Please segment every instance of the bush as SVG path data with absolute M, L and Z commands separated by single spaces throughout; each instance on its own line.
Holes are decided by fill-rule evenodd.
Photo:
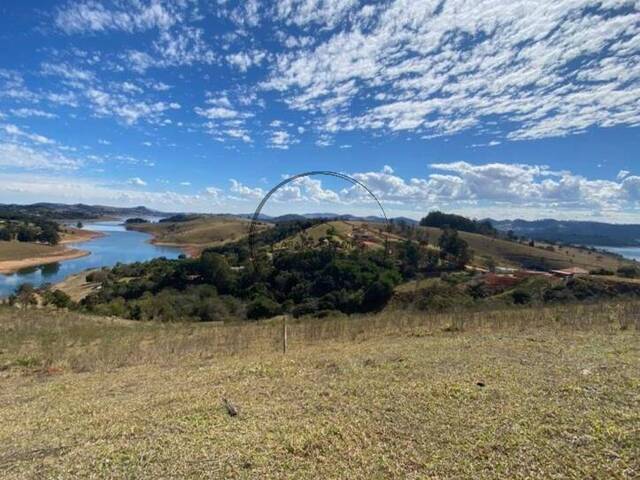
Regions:
M 636 278 L 640 276 L 640 271 L 637 267 L 630 265 L 626 266 L 622 266 L 617 270 L 617 274 L 622 277 L 629 278 Z
M 62 291 L 57 289 L 53 291 L 45 291 L 43 298 L 45 305 L 52 305 L 58 308 L 68 308 L 72 307 L 74 303 L 69 295 Z
M 389 282 L 377 281 L 373 283 L 366 289 L 363 300 L 363 311 L 377 311 L 382 309 L 393 295 L 393 285 Z
M 249 305 L 247 311 L 247 318 L 254 320 L 273 317 L 281 313 L 281 306 L 276 302 L 264 296 L 257 296 Z
M 530 303 L 532 298 L 531 293 L 528 292 L 524 290 L 514 290 L 511 294 L 513 300 L 515 304 L 520 305 L 524 305 Z
M 592 275 L 609 276 L 613 276 L 615 273 L 612 271 L 602 268 L 599 269 L 590 271 L 591 276 Z
M 106 270 L 101 270 L 97 271 L 91 272 L 90 273 L 86 275 L 86 281 L 89 282 L 96 282 L 101 283 L 105 281 L 109 278 L 109 272 Z

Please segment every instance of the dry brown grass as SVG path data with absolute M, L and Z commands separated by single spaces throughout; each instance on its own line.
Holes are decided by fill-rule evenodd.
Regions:
M 41 257 L 45 257 L 64 253 L 66 249 L 62 245 L 53 246 L 42 244 L 24 242 L 10 241 L 0 241 L 0 261 L 8 261 L 21 260 L 26 258 Z
M 168 222 L 130 225 L 129 228 L 153 235 L 155 244 L 182 247 L 192 255 L 199 255 L 201 251 L 208 247 L 219 246 L 229 242 L 237 241 L 248 235 L 250 221 L 240 218 L 221 216 L 219 217 L 204 217 L 184 222 Z M 260 224 L 258 228 L 266 228 L 265 224 Z
M 290 326 L 290 352 L 285 356 L 279 353 L 279 323 L 240 326 L 160 325 L 52 314 L 42 311 L 0 311 L 0 358 L 6 369 L 0 373 L 0 478 L 550 478 L 636 478 L 640 472 L 640 348 L 637 304 L 620 304 L 460 315 L 419 316 L 395 312 L 368 317 L 304 321 Z M 231 418 L 220 400 L 225 396 L 238 407 L 240 414 Z
M 529 263 L 533 259 L 541 265 L 545 265 L 549 269 L 560 269 L 574 267 L 580 267 L 589 270 L 596 270 L 602 268 L 613 271 L 630 262 L 613 255 L 596 253 L 590 253 L 586 250 L 570 247 L 555 247 L 555 251 L 551 251 L 541 248 L 504 240 L 496 239 L 487 236 L 463 232 L 459 232 L 460 236 L 468 242 L 476 257 L 474 263 L 482 263 L 489 256 L 502 266 L 520 267 Z M 419 227 L 428 231 L 431 244 L 436 244 L 442 232 L 440 229 L 428 227 Z M 546 246 L 542 242 L 538 246 Z

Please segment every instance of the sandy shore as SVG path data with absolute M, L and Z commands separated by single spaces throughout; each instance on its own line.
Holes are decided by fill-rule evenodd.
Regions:
M 14 260 L 0 261 L 0 273 L 7 274 L 14 273 L 24 268 L 25 268 L 55 263 L 62 261 L 74 259 L 86 256 L 90 254 L 90 252 L 77 249 L 70 249 L 56 254 L 45 256 L 20 259 L 21 260 Z
M 106 235 L 104 233 L 95 231 L 80 229 L 73 227 L 67 227 L 67 233 L 65 233 L 59 243 L 62 244 L 77 243 L 92 240 L 98 238 L 104 237 Z

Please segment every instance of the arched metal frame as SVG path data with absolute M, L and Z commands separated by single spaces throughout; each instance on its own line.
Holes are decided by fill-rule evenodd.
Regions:
M 261 211 L 264 206 L 274 193 L 287 184 L 295 181 L 300 178 L 319 175 L 335 177 L 349 182 L 354 185 L 361 187 L 372 197 L 380 209 L 382 213 L 388 231 L 390 231 L 391 226 L 383 206 L 376 196 L 365 184 L 354 178 L 342 173 L 330 171 L 309 171 L 289 177 L 281 182 L 270 190 L 261 201 L 255 211 L 250 225 L 249 236 L 249 242 L 251 253 L 251 258 L 254 263 L 256 262 L 255 242 L 254 238 Z

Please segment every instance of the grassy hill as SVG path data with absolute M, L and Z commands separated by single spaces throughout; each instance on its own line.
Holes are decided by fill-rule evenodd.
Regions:
M 64 246 L 60 245 L 53 246 L 49 245 L 35 243 L 11 241 L 12 242 L 0 241 L 0 262 L 7 261 L 22 260 L 26 258 L 43 257 L 58 255 L 64 253 L 66 249 Z
M 472 316 L 413 316 L 395 312 L 374 316 L 295 323 L 289 329 L 290 349 L 286 356 L 278 352 L 281 327 L 279 322 L 222 327 L 207 325 L 142 323 L 80 316 L 71 313 L 0 309 L 0 475 L 3 479 L 36 478 L 515 478 L 635 478 L 640 470 L 638 437 L 640 373 L 637 322 L 637 305 L 603 305 L 488 313 Z M 222 402 L 224 397 L 235 405 L 240 414 L 231 418 Z
M 474 265 L 485 266 L 491 257 L 499 266 L 521 268 L 556 269 L 579 267 L 589 270 L 603 269 L 614 271 L 631 262 L 612 254 L 592 252 L 586 249 L 570 247 L 557 247 L 542 243 L 533 247 L 529 245 L 472 233 L 459 232 L 460 236 L 467 242 L 474 253 Z M 371 240 L 365 244 L 372 248 L 382 248 L 385 240 L 384 225 L 379 223 L 369 223 L 358 221 L 330 221 L 306 229 L 303 234 L 297 234 L 278 244 L 279 248 L 294 248 L 303 244 L 305 239 L 313 245 L 317 244 L 321 238 L 329 236 L 330 231 L 334 232 L 333 238 L 338 243 L 348 247 L 356 229 L 360 229 L 368 234 Z M 430 245 L 436 246 L 443 230 L 430 227 L 416 227 L 423 232 L 427 232 Z M 399 235 L 393 234 L 388 236 L 391 244 L 405 240 Z
M 512 267 L 538 268 L 549 269 L 559 269 L 573 267 L 579 267 L 589 270 L 604 268 L 608 270 L 615 271 L 621 266 L 631 263 L 631 262 L 615 255 L 590 252 L 589 250 L 570 247 L 556 247 L 541 243 L 534 247 L 524 244 L 471 233 L 459 232 L 460 237 L 467 241 L 475 255 L 474 262 L 480 265 L 485 264 L 488 258 L 493 258 L 498 265 Z M 441 229 L 426 227 L 418 227 L 428 232 L 430 244 L 435 244 L 442 233 Z
M 199 216 L 192 220 L 186 221 L 138 224 L 128 225 L 130 229 L 151 234 L 154 238 L 153 242 L 160 245 L 180 246 L 191 255 L 199 255 L 201 251 L 209 247 L 221 245 L 239 240 L 248 234 L 250 220 L 227 216 Z M 259 228 L 268 228 L 262 223 Z
M 315 225 L 278 243 L 275 248 L 294 248 L 302 246 L 306 243 L 314 246 L 318 245 L 322 238 L 329 238 L 347 248 L 352 245 L 355 233 L 358 230 L 367 234 L 369 239 L 366 243 L 369 248 L 383 248 L 385 240 L 384 225 L 380 223 L 373 224 L 360 221 L 353 221 L 335 220 Z M 389 235 L 389 241 L 395 241 L 402 240 L 398 235 Z

